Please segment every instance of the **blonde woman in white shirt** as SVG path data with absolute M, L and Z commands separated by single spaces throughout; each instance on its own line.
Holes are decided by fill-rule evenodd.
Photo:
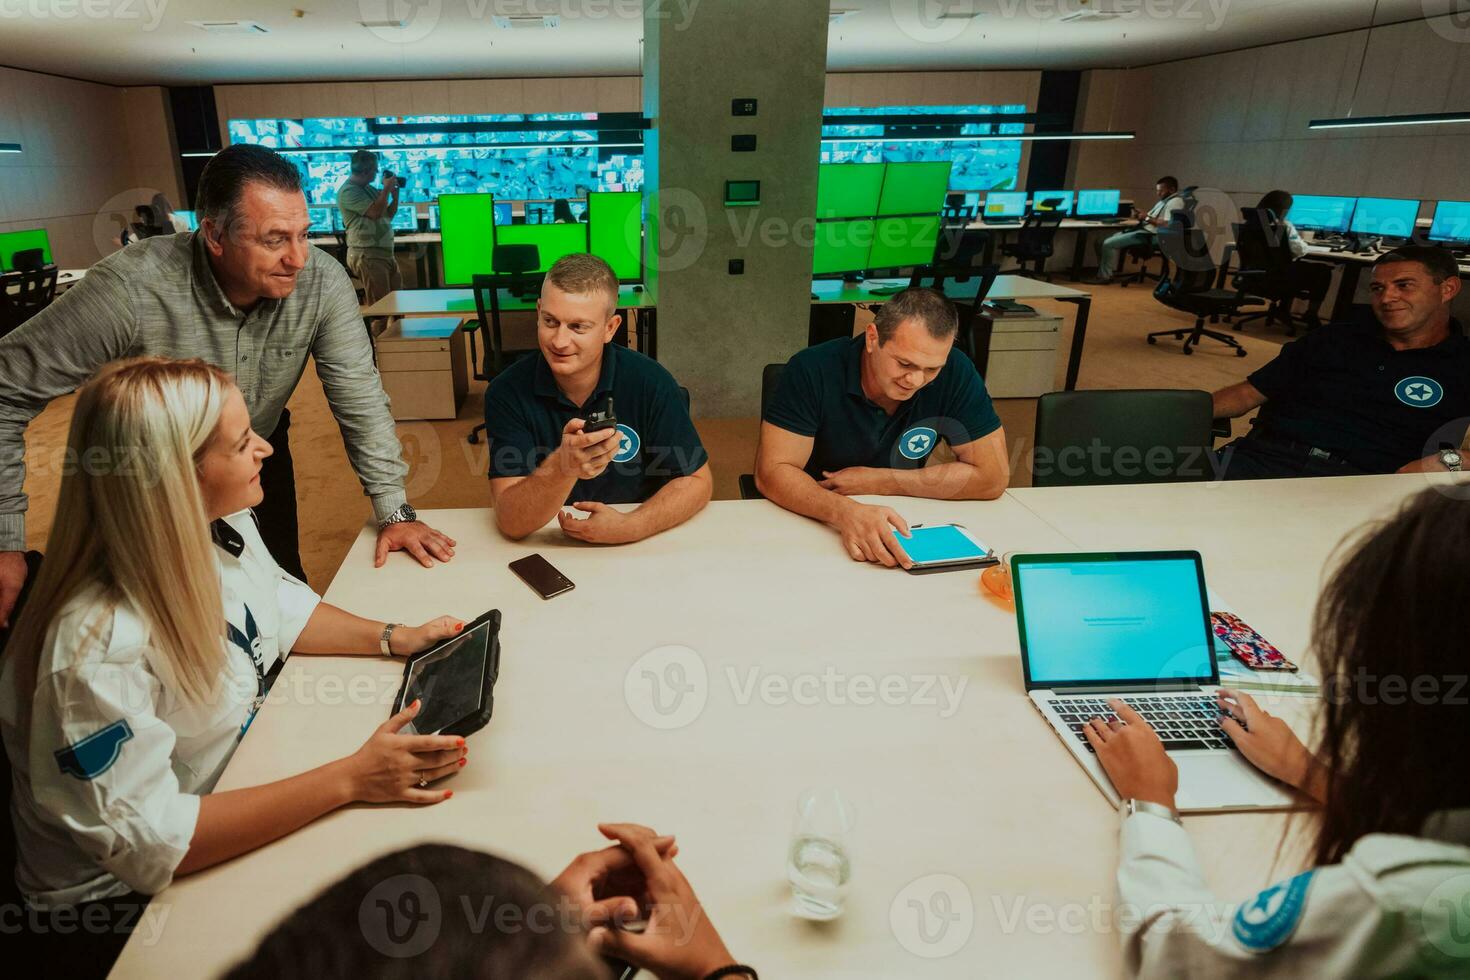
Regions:
M 435 783 L 466 764 L 463 738 L 398 734 L 417 713 L 417 703 L 376 729 L 354 755 L 275 783 L 218 793 L 211 790 L 259 707 L 274 672 L 290 653 L 378 654 L 386 625 L 328 605 L 271 559 L 247 509 L 261 501 L 259 469 L 272 448 L 252 430 L 244 399 L 228 375 L 201 361 L 142 358 L 109 364 L 80 392 L 72 421 L 68 451 L 79 464 L 63 481 L 45 562 L 0 663 L 0 730 L 13 771 L 18 886 L 28 903 L 32 938 L 46 948 L 48 966 L 66 976 L 68 960 L 83 974 L 106 971 L 148 899 L 172 880 L 258 848 L 354 801 L 438 804 L 453 794 Z M 442 617 L 415 628 L 395 627 L 388 641 L 394 655 L 415 653 L 464 628 L 457 618 Z M 57 915 L 91 911 L 108 930 L 64 933 Z

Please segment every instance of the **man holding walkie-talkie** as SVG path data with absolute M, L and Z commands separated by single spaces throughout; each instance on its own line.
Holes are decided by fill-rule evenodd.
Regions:
M 373 185 L 379 169 L 377 158 L 371 151 L 359 150 L 351 156 L 351 174 L 338 189 L 337 200 L 346 234 L 348 269 L 363 283 L 365 304 L 371 305 L 389 293 L 402 288 L 402 281 L 394 253 L 392 221 L 399 207 L 400 179 L 389 170 L 384 173 L 381 189 Z

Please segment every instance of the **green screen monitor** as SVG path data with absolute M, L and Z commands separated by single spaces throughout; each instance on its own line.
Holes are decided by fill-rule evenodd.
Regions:
M 495 227 L 495 245 L 532 244 L 538 247 L 539 264 L 534 271 L 545 272 L 560 258 L 569 254 L 588 251 L 588 225 L 579 223 L 566 224 L 514 225 Z
M 0 232 L 0 271 L 14 271 L 14 256 L 16 252 L 38 248 L 42 249 L 44 262 L 51 265 L 54 261 L 46 229 L 29 229 L 20 231 Z
M 855 220 L 818 222 L 815 227 L 813 257 L 813 275 L 831 275 L 845 273 L 859 273 L 868 267 L 868 254 L 872 245 L 875 221 L 869 218 Z
M 494 200 L 491 194 L 449 194 L 438 197 L 444 280 L 446 285 L 469 286 L 475 274 L 493 273 L 492 259 L 494 239 Z
M 858 164 L 820 164 L 816 214 L 817 219 L 868 217 L 878 213 L 878 204 L 887 165 L 882 163 L 862 163 Z
M 590 192 L 587 201 L 587 220 L 589 232 L 589 250 L 610 264 L 620 281 L 639 281 L 642 277 L 642 192 Z
M 875 223 L 873 241 L 866 268 L 873 269 L 885 269 L 928 265 L 933 261 L 937 246 L 941 219 L 939 215 L 931 216 L 878 218 Z
M 932 162 L 888 163 L 876 215 L 885 216 L 909 214 L 937 214 L 941 212 L 946 197 L 951 166 L 950 161 Z

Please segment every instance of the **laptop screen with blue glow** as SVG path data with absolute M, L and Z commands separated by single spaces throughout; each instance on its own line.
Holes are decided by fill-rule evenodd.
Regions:
M 1028 688 L 1102 684 L 1139 685 L 1216 682 L 1216 667 L 1198 558 L 1191 553 L 1165 553 L 1149 557 L 1125 555 L 1018 556 L 1013 563 L 1016 606 Z

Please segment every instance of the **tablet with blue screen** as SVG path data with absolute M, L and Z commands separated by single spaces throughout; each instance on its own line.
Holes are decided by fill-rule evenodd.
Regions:
M 895 531 L 899 545 L 914 562 L 911 573 L 922 573 L 979 567 L 997 563 L 998 559 L 987 545 L 961 524 L 917 525 L 911 527 L 912 537 L 906 538 Z

